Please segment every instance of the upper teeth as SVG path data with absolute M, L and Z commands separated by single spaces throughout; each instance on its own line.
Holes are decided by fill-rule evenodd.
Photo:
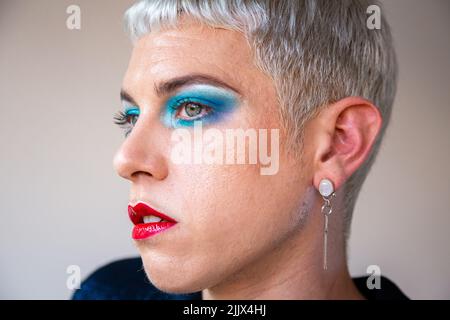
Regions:
M 151 215 L 149 216 L 144 216 L 143 219 L 144 223 L 146 223 L 159 222 L 163 220 L 162 218 L 155 216 Z

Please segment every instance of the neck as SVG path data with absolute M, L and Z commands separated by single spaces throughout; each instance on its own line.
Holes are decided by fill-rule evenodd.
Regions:
M 207 300 L 218 299 L 290 299 L 294 300 L 303 299 L 364 299 L 355 286 L 349 274 L 347 266 L 344 245 L 335 235 L 328 244 L 328 270 L 323 270 L 323 244 L 322 237 L 318 237 L 320 221 L 311 223 L 317 227 L 306 228 L 296 236 L 289 238 L 280 246 L 258 260 L 243 268 L 221 283 L 215 286 L 202 291 L 202 299 Z M 341 235 L 333 228 L 330 232 Z

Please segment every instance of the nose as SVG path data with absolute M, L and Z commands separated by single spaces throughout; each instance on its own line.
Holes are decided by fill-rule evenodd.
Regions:
M 113 160 L 113 165 L 118 175 L 133 182 L 142 174 L 153 177 L 153 179 L 162 180 L 166 178 L 168 174 L 168 163 L 165 154 L 166 143 L 164 143 L 164 138 L 159 130 L 156 126 L 151 126 L 149 122 L 145 123 L 145 119 L 140 119 L 135 126 L 116 153 Z

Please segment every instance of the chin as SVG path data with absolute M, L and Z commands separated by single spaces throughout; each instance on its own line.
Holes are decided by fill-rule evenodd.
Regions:
M 173 258 L 149 257 L 147 252 L 147 257 L 145 254 L 141 255 L 145 272 L 149 280 L 155 287 L 164 292 L 175 294 L 185 294 L 197 292 L 202 290 L 208 286 L 203 275 L 203 271 L 190 267 L 185 263 L 179 263 Z

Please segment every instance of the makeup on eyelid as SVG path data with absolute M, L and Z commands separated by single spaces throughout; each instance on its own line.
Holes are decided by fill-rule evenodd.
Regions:
M 238 95 L 227 89 L 205 84 L 197 84 L 184 88 L 166 100 L 163 105 L 160 112 L 160 119 L 165 126 L 170 128 L 189 127 L 194 127 L 194 121 L 200 121 L 205 125 L 219 122 L 234 111 L 238 107 L 240 103 Z M 125 131 L 126 137 L 132 130 L 141 113 L 139 107 L 123 99 L 123 111 L 120 111 L 115 117 L 115 123 L 122 127 Z M 199 112 L 193 116 L 189 115 L 184 118 L 180 118 L 180 114 L 190 103 L 194 110 Z M 187 114 L 189 112 L 183 111 Z
M 237 96 L 229 90 L 210 85 L 202 84 L 196 84 L 183 89 L 168 99 L 162 109 L 161 120 L 164 125 L 171 128 L 186 127 L 192 127 L 195 121 L 191 120 L 181 119 L 176 117 L 180 107 L 187 103 L 197 104 L 206 108 L 209 109 L 209 112 L 194 120 L 201 120 L 203 124 L 215 123 L 221 121 L 227 115 L 233 112 L 239 106 L 239 100 Z
M 125 114 L 128 116 L 138 116 L 140 113 L 140 111 L 138 107 L 133 106 L 131 107 L 127 107 L 125 110 Z

